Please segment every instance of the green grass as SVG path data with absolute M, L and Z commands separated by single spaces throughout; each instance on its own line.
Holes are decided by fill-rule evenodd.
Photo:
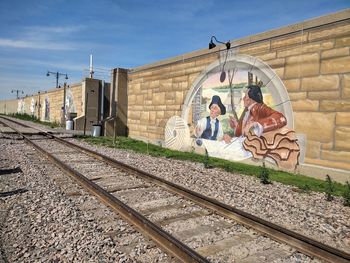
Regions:
M 123 137 L 117 137 L 115 144 L 113 141 L 113 137 L 99 137 L 77 136 L 79 138 L 91 144 L 101 145 L 123 149 L 131 150 L 138 153 L 141 153 L 156 157 L 160 157 L 171 158 L 181 160 L 186 160 L 205 164 L 208 160 L 206 160 L 206 156 L 190 152 L 175 151 L 152 144 L 148 144 L 139 140 Z M 299 174 L 295 174 L 266 168 L 269 173 L 269 179 L 272 181 L 279 182 L 288 185 L 294 186 L 302 190 L 307 189 L 308 191 L 303 192 L 313 191 L 325 193 L 327 186 L 326 181 L 321 180 Z M 261 167 L 209 157 L 209 164 L 212 167 L 222 168 L 226 171 L 233 173 L 238 173 L 258 177 L 261 172 Z M 336 196 L 342 196 L 346 190 L 346 185 L 334 182 L 334 190 L 333 194 Z
M 29 115 L 25 113 L 24 114 L 20 113 L 13 113 L 11 114 L 6 114 L 8 115 L 2 114 L 0 115 L 2 115 L 11 117 L 23 120 L 30 121 L 37 123 L 43 124 L 44 125 L 52 127 L 50 128 L 60 127 L 60 124 L 57 122 L 49 122 L 41 121 L 36 117 L 32 115 Z

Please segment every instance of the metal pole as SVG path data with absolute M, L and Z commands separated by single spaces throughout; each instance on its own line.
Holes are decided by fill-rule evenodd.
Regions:
M 38 93 L 39 98 L 37 99 L 39 100 L 38 107 L 38 119 L 41 120 L 41 107 L 40 94 L 40 90 Z
M 54 74 L 56 78 L 56 88 L 57 88 L 59 87 L 58 82 L 60 76 L 65 76 L 65 79 L 69 79 L 68 78 L 67 74 L 64 74 L 57 71 L 58 72 L 55 72 L 47 71 L 47 74 L 45 75 L 50 76 L 52 73 L 52 75 Z
M 101 101 L 100 116 L 100 121 L 102 124 L 102 120 L 104 119 L 104 102 L 105 90 L 104 86 L 105 88 L 105 83 L 102 79 L 101 84 Z
M 85 105 L 84 120 L 84 137 L 86 134 L 86 127 L 87 115 L 87 111 L 88 97 L 88 92 L 86 92 L 86 101 Z
M 114 130 L 114 137 L 113 144 L 115 148 L 116 142 L 116 138 L 117 134 L 116 129 L 117 123 L 117 119 L 115 115 L 114 120 L 114 128 L 113 126 Z
M 56 88 L 58 88 L 58 79 L 59 77 L 58 72 L 56 72 Z
M 63 113 L 62 120 L 62 127 L 64 127 L 66 119 L 66 110 L 65 106 L 66 92 L 66 82 L 64 82 L 63 91 L 63 98 L 62 113 Z

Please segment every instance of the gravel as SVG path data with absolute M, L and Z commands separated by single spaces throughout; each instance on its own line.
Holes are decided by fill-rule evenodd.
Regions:
M 3 262 L 168 262 L 172 260 L 123 221 L 64 176 L 62 172 L 37 155 L 34 150 L 16 137 L 0 135 L 0 164 L 2 168 L 21 167 L 23 172 L 4 175 L 0 175 L 0 193 L 22 188 L 29 191 L 0 199 L 0 228 L 2 233 L 0 241 L 0 252 Z M 332 246 L 350 253 L 350 208 L 342 206 L 342 198 L 336 198 L 330 202 L 326 201 L 323 193 L 301 193 L 298 189 L 275 182 L 269 185 L 262 185 L 256 178 L 228 172 L 221 169 L 207 169 L 201 164 L 164 158 L 157 158 L 124 150 L 93 146 L 74 139 L 67 139 L 73 142 L 139 168 L 180 185 L 223 202 Z M 296 253 L 293 258 L 289 258 L 290 262 L 309 262 L 304 256 Z M 192 242 L 201 242 L 194 237 Z M 172 229 L 171 224 L 166 227 Z M 228 262 L 234 258 L 227 258 Z M 241 253 L 245 253 L 243 248 Z
M 1 231 L 0 248 L 1 255 L 0 262 L 168 262 L 172 261 L 169 257 L 113 213 L 84 191 L 67 177 L 59 170 L 22 141 L 5 138 L 0 138 L 0 148 L 1 152 L 0 163 L 2 169 L 20 167 L 22 172 L 0 175 L 0 194 L 18 189 L 26 189 L 26 192 L 0 198 L 0 227 Z
M 135 153 L 131 151 L 114 149 L 106 147 L 91 146 L 85 142 L 69 139 L 78 144 L 109 156 L 130 165 L 137 167 L 162 178 L 218 200 L 242 210 L 310 237 L 326 244 L 350 253 L 350 208 L 343 206 L 343 199 L 336 196 L 332 202 L 326 201 L 324 194 L 315 192 L 305 193 L 294 187 L 275 182 L 264 186 L 257 178 L 234 173 L 230 173 L 220 169 L 206 169 L 202 164 L 165 158 L 157 158 L 142 154 Z

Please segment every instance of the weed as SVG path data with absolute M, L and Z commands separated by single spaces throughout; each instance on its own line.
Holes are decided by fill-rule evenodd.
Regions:
M 299 187 L 302 191 L 306 193 L 310 193 L 311 189 L 311 187 L 307 184 L 305 184 Z
M 344 206 L 350 206 L 350 185 L 349 181 L 346 181 L 346 188 L 342 196 L 343 196 L 343 202 Z
M 205 151 L 204 166 L 204 167 L 208 169 L 213 168 L 213 166 L 209 164 L 210 158 L 209 159 L 209 155 L 206 149 Z
M 53 122 L 46 125 L 48 125 L 52 128 L 60 127 L 61 125 L 59 122 L 55 121 Z
M 266 162 L 263 162 L 263 166 L 261 167 L 260 172 L 258 177 L 259 177 L 261 183 L 264 184 L 271 184 L 271 182 L 269 178 L 270 177 L 269 170 L 266 168 L 265 163 Z
M 326 178 L 325 191 L 326 199 L 327 201 L 331 201 L 333 200 L 334 188 L 334 184 L 330 176 L 327 173 Z

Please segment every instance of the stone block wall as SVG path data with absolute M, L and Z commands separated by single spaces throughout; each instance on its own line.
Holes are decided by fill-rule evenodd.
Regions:
M 341 169 L 350 170 L 350 9 L 341 12 L 239 40 L 231 41 L 233 47 L 238 54 L 244 54 L 256 57 L 268 64 L 282 80 L 289 94 L 294 114 L 295 131 L 306 136 L 306 150 L 305 163 Z M 164 140 L 164 131 L 167 120 L 174 115 L 181 116 L 182 106 L 187 93 L 198 76 L 213 62 L 219 59 L 218 48 L 211 50 L 205 50 L 194 52 L 170 59 L 130 70 L 128 76 L 128 118 L 129 136 L 153 142 Z
M 83 107 L 82 90 L 82 83 L 78 83 L 70 85 L 70 89 L 73 97 L 74 102 L 77 115 L 78 116 L 83 115 L 83 111 L 84 111 Z
M 54 89 L 46 91 L 41 91 L 40 94 L 37 94 L 25 97 L 18 100 L 17 99 L 13 100 L 0 101 L 0 113 L 7 113 L 5 114 L 15 113 L 19 112 L 18 109 L 19 104 L 23 103 L 24 107 L 21 113 L 32 115 L 31 108 L 33 98 L 35 105 L 34 115 L 43 121 L 56 122 L 61 123 L 63 100 L 63 95 L 64 91 L 62 87 L 59 89 Z M 70 87 L 76 106 L 78 116 L 82 114 L 82 83 L 77 83 L 79 84 L 74 84 Z M 45 100 L 47 97 L 50 105 L 50 110 L 49 119 L 45 119 Z M 41 106 L 39 109 L 39 104 Z
M 162 66 L 158 68 L 146 69 L 139 73 L 128 72 L 128 120 L 129 136 L 153 142 L 164 140 L 164 136 L 165 126 L 168 119 L 175 115 L 181 116 L 183 102 L 191 84 L 204 69 L 209 64 L 214 61 L 217 57 L 216 55 L 210 55 L 188 62 L 181 62 L 166 66 Z
M 294 113 L 295 131 L 306 135 L 306 163 L 342 169 L 350 170 L 350 135 L 350 102 L 349 89 L 350 67 L 350 22 L 348 20 L 328 25 L 322 26 L 301 32 L 293 36 L 287 37 L 281 37 L 274 40 L 265 41 L 265 45 L 259 44 L 266 49 L 247 48 L 240 49 L 240 52 L 258 57 L 268 63 L 271 68 L 275 70 L 286 86 L 291 100 Z
M 19 100 L 15 99 L 14 100 L 0 101 L 0 113 L 4 113 L 5 114 L 17 112 L 18 105 L 18 101 Z
M 57 89 L 42 93 L 41 93 L 40 97 L 41 111 L 41 115 L 40 117 L 42 121 L 56 122 L 60 123 L 61 121 L 62 116 L 63 96 L 63 88 L 59 89 Z M 50 111 L 48 119 L 45 119 L 45 100 L 48 99 Z

